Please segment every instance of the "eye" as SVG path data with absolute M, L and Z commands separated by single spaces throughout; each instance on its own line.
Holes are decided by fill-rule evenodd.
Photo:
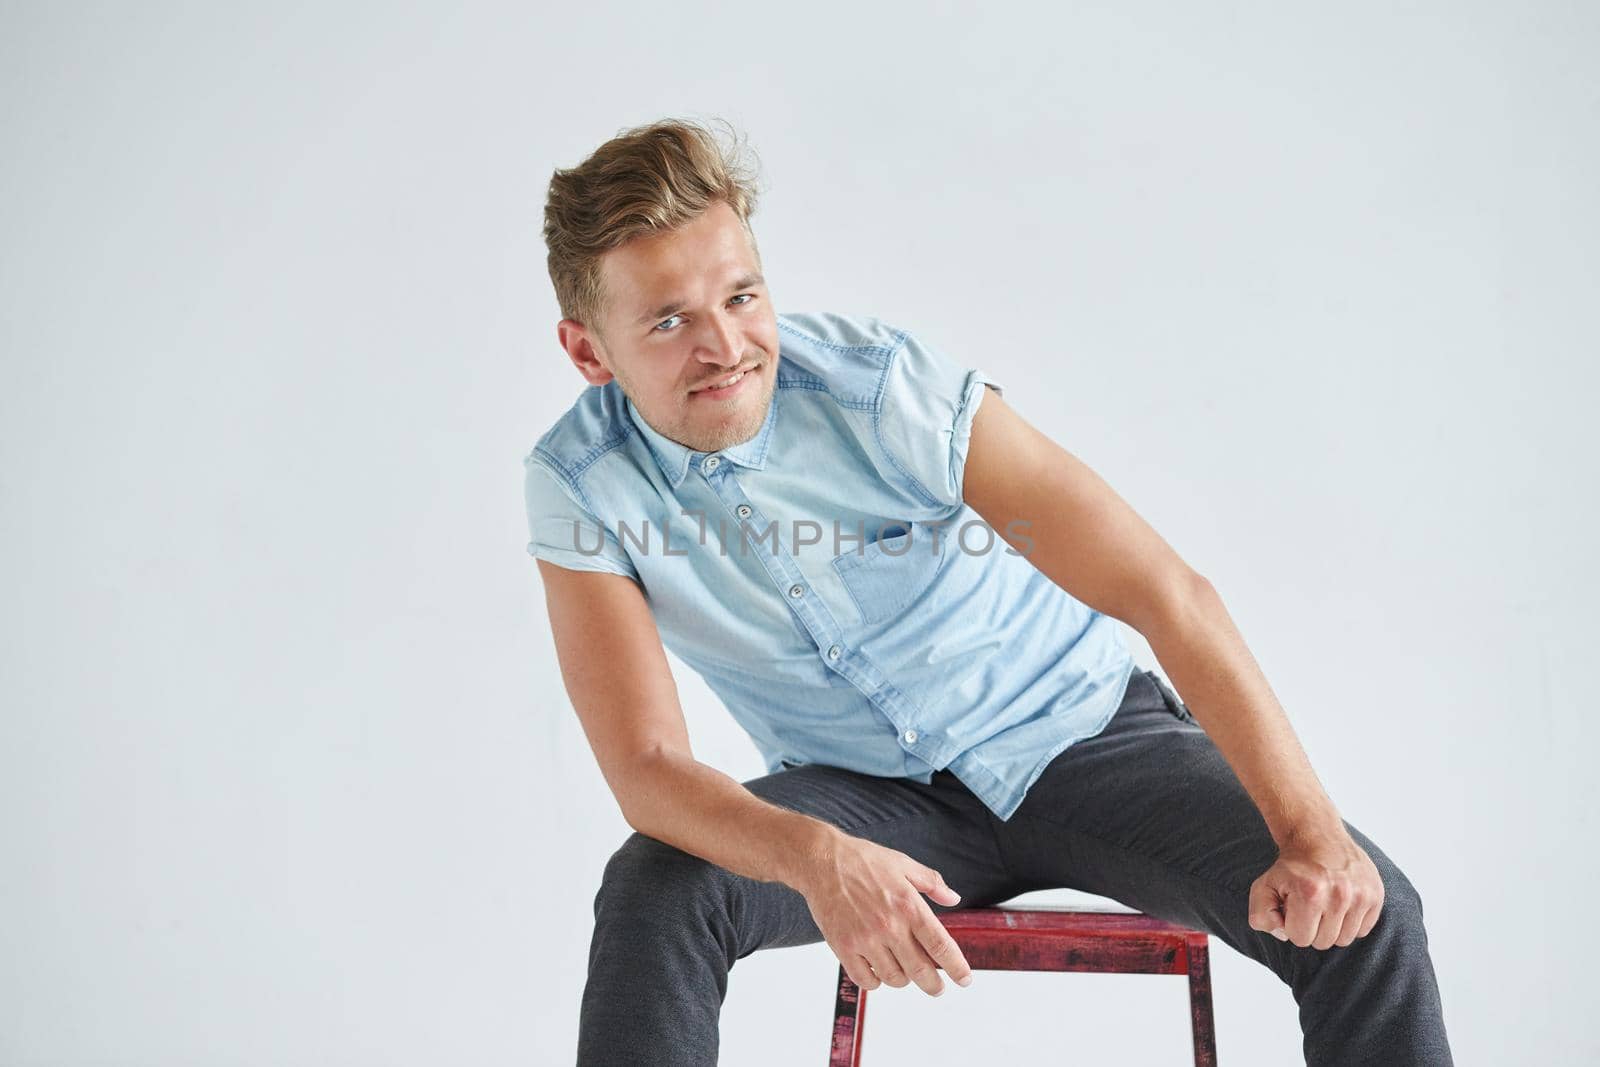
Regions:
M 666 330 L 661 329 L 661 327 L 681 317 L 680 315 L 673 315 L 652 327 L 652 332 L 671 332 L 670 328 Z M 747 303 L 756 299 L 755 294 L 747 293 L 742 293 L 730 298 L 730 302 L 745 299 L 746 304 L 739 304 L 735 306 L 746 306 Z

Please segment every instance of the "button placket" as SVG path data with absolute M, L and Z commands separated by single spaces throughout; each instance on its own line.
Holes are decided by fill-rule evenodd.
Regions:
M 844 646 L 836 640 L 842 631 L 828 608 L 799 570 L 789 546 L 782 539 L 780 530 L 780 552 L 775 555 L 759 544 L 752 550 L 784 595 L 787 603 L 829 667 L 841 673 L 860 689 L 860 679 L 847 669 L 849 662 L 844 656 Z M 730 477 L 714 488 L 740 519 L 761 518 L 748 503 L 739 499 L 736 479 Z
M 845 678 L 901 732 L 896 735 L 914 743 L 921 735 L 905 724 L 921 712 L 909 698 L 886 679 L 871 660 L 857 649 L 845 657 L 843 645 L 837 639 L 843 631 L 820 596 L 808 595 L 810 587 L 780 535 L 780 551 L 774 555 L 762 545 L 753 546 L 753 552 L 804 629 L 816 645 L 827 666 Z M 749 519 L 757 514 L 744 497 L 736 477 L 731 475 L 707 481 L 719 500 L 741 519 Z M 931 744 L 923 737 L 923 751 L 913 754 L 936 765 L 955 755 L 948 743 Z M 708 458 L 701 468 L 713 467 L 714 456 Z

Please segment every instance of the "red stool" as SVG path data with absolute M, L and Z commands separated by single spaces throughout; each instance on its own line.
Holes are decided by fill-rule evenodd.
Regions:
M 1197 1067 L 1214 1067 L 1216 1059 L 1207 934 L 1139 913 L 1085 910 L 1041 905 L 1010 907 L 1002 906 L 935 913 L 958 944 L 972 969 L 1167 974 L 1188 975 L 1194 1060 Z M 867 994 L 850 979 L 841 965 L 829 1067 L 856 1067 L 860 1064 Z

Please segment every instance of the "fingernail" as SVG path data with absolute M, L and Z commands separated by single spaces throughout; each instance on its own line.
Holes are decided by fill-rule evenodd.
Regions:
M 958 985 L 965 987 L 970 985 L 972 981 L 972 977 L 968 975 L 958 979 Z
M 1288 940 L 1286 932 L 1281 929 L 1276 929 L 1272 931 L 1273 936 L 1282 941 Z

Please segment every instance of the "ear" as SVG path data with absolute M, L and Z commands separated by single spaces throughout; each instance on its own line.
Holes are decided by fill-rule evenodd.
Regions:
M 590 330 L 582 324 L 572 319 L 563 319 L 557 324 L 558 340 L 579 372 L 592 385 L 599 386 L 608 383 L 615 375 L 604 365 Z

